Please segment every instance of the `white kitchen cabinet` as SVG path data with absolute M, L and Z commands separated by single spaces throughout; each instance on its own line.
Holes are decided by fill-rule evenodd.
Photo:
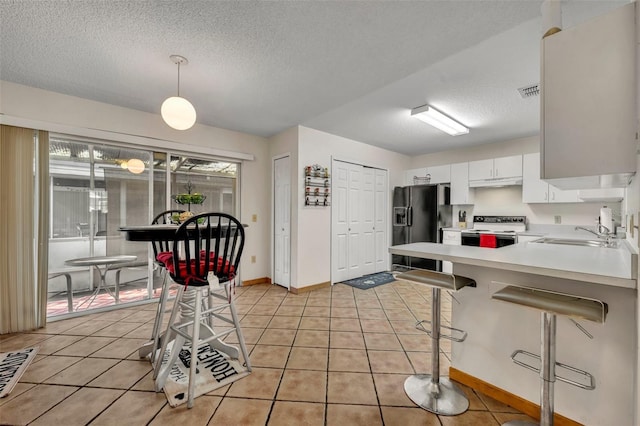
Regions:
M 564 189 L 579 189 L 597 187 L 625 187 L 628 183 L 630 174 L 636 171 L 637 119 L 637 93 L 635 88 L 638 80 L 638 72 L 636 63 L 635 18 L 636 2 L 630 2 L 608 13 L 544 38 L 542 42 L 541 105 L 541 142 L 542 164 L 541 177 L 548 182 Z
M 447 245 L 461 245 L 461 232 L 456 230 L 443 230 L 443 237 L 442 244 Z M 448 261 L 442 261 L 442 272 L 451 273 L 453 272 L 453 266 L 452 262 Z
M 522 203 L 557 203 L 580 202 L 577 190 L 562 190 L 541 180 L 540 177 L 540 153 L 532 153 L 523 155 L 523 169 L 522 174 L 523 178 L 522 187 Z
M 443 230 L 443 239 L 442 243 L 445 245 L 461 245 L 461 231 L 455 230 Z
M 431 177 L 429 183 L 433 184 L 446 183 L 451 183 L 451 174 L 450 165 L 446 165 L 432 166 L 413 169 L 406 171 L 406 185 L 414 185 L 414 177 L 424 177 L 428 175 Z
M 488 159 L 486 160 L 482 160 L 472 161 L 468 163 L 468 176 L 469 180 L 479 180 L 492 179 L 494 172 L 494 159 Z
M 451 164 L 451 202 L 452 205 L 462 205 L 473 204 L 475 191 L 469 187 L 469 165 L 469 162 L 459 163 Z
M 493 159 L 473 161 L 469 162 L 469 180 L 473 181 L 480 180 L 485 180 L 503 178 L 517 177 L 522 176 L 522 155 L 515 155 L 517 156 L 502 157 Z

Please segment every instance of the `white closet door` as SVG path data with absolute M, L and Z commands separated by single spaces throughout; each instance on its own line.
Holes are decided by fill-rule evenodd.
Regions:
M 349 209 L 348 201 L 349 183 L 349 164 L 339 161 L 333 160 L 332 165 L 332 256 L 333 282 L 340 282 L 349 279 L 348 272 L 348 259 L 347 255 L 348 251 L 349 226 L 347 213 Z
M 347 254 L 348 260 L 348 279 L 362 276 L 362 249 L 361 251 L 363 237 L 362 202 L 363 174 L 363 166 L 352 164 L 348 164 L 348 210 L 347 214 L 348 222 L 348 250 Z
M 375 272 L 381 272 L 389 269 L 388 264 L 389 257 L 387 240 L 388 222 L 388 218 L 390 215 L 390 210 L 388 207 L 388 182 L 386 170 L 375 169 L 375 206 L 374 211 L 375 253 Z
M 274 160 L 274 278 L 274 283 L 290 289 L 290 248 L 291 246 L 290 235 L 291 187 L 290 158 L 289 156 Z
M 360 275 L 375 274 L 376 249 L 375 236 L 375 169 L 367 167 L 363 167 L 362 172 L 362 187 L 360 192 L 361 198 L 361 244 L 360 248 L 361 258 L 361 270 Z
M 332 282 L 335 283 L 388 269 L 387 232 L 389 210 L 387 190 L 388 185 L 386 171 L 340 161 L 332 160 Z

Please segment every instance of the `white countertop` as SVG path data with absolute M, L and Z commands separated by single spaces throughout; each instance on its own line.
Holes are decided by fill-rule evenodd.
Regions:
M 533 243 L 525 242 L 496 249 L 467 246 L 447 245 L 432 243 L 414 243 L 389 247 L 389 253 L 447 261 L 458 263 L 554 277 L 627 288 L 637 288 L 637 255 L 624 242 L 621 248 L 606 248 Z

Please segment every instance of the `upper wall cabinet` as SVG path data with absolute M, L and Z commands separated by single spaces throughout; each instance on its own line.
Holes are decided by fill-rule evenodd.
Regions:
M 635 8 L 637 3 L 631 2 L 607 14 L 544 38 L 542 42 L 541 107 L 541 175 L 544 180 L 563 189 L 578 189 L 602 187 L 625 187 L 636 169 L 637 113 L 636 99 L 637 91 Z
M 523 158 L 522 203 L 556 203 L 579 202 L 578 194 L 578 190 L 562 190 L 555 187 L 540 179 L 540 153 L 532 153 L 523 155 Z
M 494 159 L 474 161 L 469 162 L 469 180 L 477 180 L 512 177 L 522 176 L 522 158 L 521 154 L 516 156 L 504 157 Z
M 408 170 L 406 173 L 405 185 L 413 185 L 419 183 L 427 183 L 426 181 L 422 182 L 414 182 L 414 178 L 424 178 L 430 176 L 429 183 L 433 184 L 444 183 L 451 183 L 451 172 L 450 165 L 432 166 Z
M 470 182 L 470 187 L 489 186 L 497 186 L 521 183 L 522 171 L 522 155 L 515 155 L 517 156 L 504 157 L 493 159 L 474 161 L 469 162 L 469 173 L 468 177 Z
M 474 203 L 474 190 L 469 187 L 469 165 L 469 162 L 451 164 L 451 205 L 465 205 Z

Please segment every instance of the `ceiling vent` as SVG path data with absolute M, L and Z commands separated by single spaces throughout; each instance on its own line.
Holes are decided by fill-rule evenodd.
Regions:
M 538 96 L 540 92 L 539 83 L 538 83 L 520 88 L 517 89 L 523 99 Z

